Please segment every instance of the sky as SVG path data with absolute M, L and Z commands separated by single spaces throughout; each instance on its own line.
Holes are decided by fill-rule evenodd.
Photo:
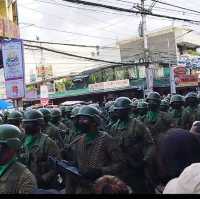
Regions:
M 120 53 L 116 43 L 138 36 L 138 26 L 141 20 L 141 16 L 137 15 L 81 5 L 73 4 L 59 0 L 18 0 L 19 21 L 21 38 L 23 39 L 36 40 L 37 36 L 42 41 L 58 42 L 63 43 L 70 43 L 90 45 L 98 45 L 101 47 L 114 47 L 108 49 L 100 48 L 100 55 L 96 58 L 101 58 L 105 60 L 114 61 L 120 61 Z M 43 63 L 52 65 L 54 76 L 67 75 L 72 72 L 79 72 L 87 68 L 96 67 L 106 64 L 94 62 L 90 62 L 65 56 L 47 52 L 43 52 Z M 185 27 L 194 29 L 195 31 L 200 32 L 200 28 L 196 25 L 192 24 L 153 17 L 147 17 L 147 30 L 150 31 L 158 30 L 161 28 L 172 25 Z M 184 12 L 177 8 L 175 8 L 156 3 L 153 9 L 154 13 L 179 17 L 199 20 L 200 14 L 189 11 Z M 41 51 L 35 50 L 25 49 L 26 77 L 26 82 L 29 82 L 30 73 L 35 73 L 35 66 L 41 62 Z M 96 48 L 82 48 L 53 45 L 44 45 L 47 47 L 75 54 L 91 57 L 92 52 L 96 53 Z M 138 4 L 140 0 L 86 0 L 89 1 L 109 5 L 131 9 Z M 200 1 L 192 0 L 160 0 L 160 1 L 173 4 L 191 9 L 198 10 L 200 11 Z M 152 0 L 145 0 L 145 7 L 148 8 L 152 4 Z

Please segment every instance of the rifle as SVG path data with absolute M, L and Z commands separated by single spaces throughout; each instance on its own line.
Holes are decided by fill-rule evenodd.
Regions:
M 77 167 L 74 166 L 71 162 L 64 160 L 59 160 L 51 156 L 49 156 L 48 159 L 49 165 L 53 168 L 57 170 L 58 172 L 65 173 L 70 173 L 80 177 L 82 177 L 82 175 Z

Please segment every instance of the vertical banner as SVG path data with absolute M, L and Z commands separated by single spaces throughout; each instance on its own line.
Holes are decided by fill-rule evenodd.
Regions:
M 149 67 L 145 69 L 146 76 L 147 90 L 148 92 L 153 91 L 153 76 L 154 78 L 153 74 L 153 70 L 152 66 L 149 66 Z
M 46 85 L 41 85 L 40 88 L 40 102 L 42 106 L 44 106 L 48 105 L 49 101 L 48 86 Z
M 3 62 L 4 70 L 5 82 L 6 92 L 7 98 L 15 99 L 19 99 L 24 97 L 25 95 L 24 73 L 24 56 L 23 45 L 22 40 L 14 39 L 10 40 L 3 40 L 2 43 L 2 50 Z
M 170 66 L 170 86 L 171 94 L 176 94 L 176 85 L 175 81 L 174 68 L 176 67 Z

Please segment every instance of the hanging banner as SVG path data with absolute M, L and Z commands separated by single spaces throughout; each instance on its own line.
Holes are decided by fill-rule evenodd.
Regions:
M 2 43 L 2 51 L 3 61 L 4 71 L 5 83 L 7 98 L 16 99 L 23 98 L 25 95 L 24 75 L 24 54 L 22 40 L 18 40 L 14 39 L 12 40 L 3 40 Z
M 48 86 L 44 85 L 41 85 L 40 88 L 40 102 L 42 106 L 44 106 L 48 105 L 49 101 Z
M 154 74 L 153 66 L 151 65 L 147 68 L 145 68 L 146 78 L 147 88 L 147 92 L 153 91 L 153 81 L 154 77 L 153 72 Z
M 176 88 L 175 77 L 174 73 L 175 69 L 172 65 L 170 68 L 170 88 L 171 94 L 176 94 Z M 180 69 L 176 69 L 178 70 L 175 72 L 183 74 L 181 73 L 183 72 L 181 68 L 181 71 Z

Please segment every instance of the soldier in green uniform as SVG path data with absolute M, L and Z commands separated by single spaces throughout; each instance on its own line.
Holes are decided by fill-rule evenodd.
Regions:
M 143 122 L 143 121 L 148 110 L 148 103 L 143 100 L 142 100 L 140 101 L 139 102 L 137 106 L 138 114 L 138 115 L 137 119 Z
M 50 129 L 49 127 L 47 133 L 49 137 L 53 139 L 59 147 L 61 149 L 65 148 L 64 147 L 64 140 L 67 140 L 67 137 L 69 133 L 69 129 L 61 122 L 61 113 L 60 109 L 56 108 L 55 108 L 51 110 L 51 121 L 49 123 Z
M 100 124 L 100 118 L 98 109 L 90 105 L 86 105 L 81 107 L 77 115 L 78 119 L 78 123 L 80 128 L 80 130 L 83 135 L 79 137 L 79 139 L 75 142 L 73 147 L 74 151 L 74 161 L 75 165 L 79 168 L 84 178 L 80 179 L 78 177 L 67 175 L 66 178 L 66 193 L 93 193 L 93 184 L 96 179 L 104 175 L 114 175 L 119 176 L 122 172 L 123 158 L 120 150 L 117 144 L 112 137 L 105 132 L 99 131 L 98 127 Z
M 107 126 L 110 122 L 110 120 L 109 111 L 111 106 L 113 105 L 114 101 L 108 101 L 105 105 L 103 114 L 104 113 L 105 114 L 106 122 Z
M 169 103 L 167 100 L 161 100 L 160 109 L 160 111 L 167 112 L 169 111 L 169 106 L 170 108 Z
M 129 116 L 133 118 L 137 118 L 138 115 L 138 111 L 137 106 L 139 102 L 139 100 L 137 99 L 132 102 L 132 106 L 131 110 L 132 108 L 131 112 Z
M 44 118 L 44 124 L 41 131 L 43 132 L 41 133 L 48 134 L 49 127 L 50 129 L 51 127 L 49 123 L 51 118 L 51 113 L 49 109 L 45 108 L 40 108 L 39 111 L 43 114 Z
M 183 110 L 182 119 L 182 127 L 185 129 L 191 130 L 190 129 L 194 121 L 200 121 L 200 110 L 198 106 L 198 101 L 197 94 L 193 92 L 188 93 L 185 97 L 185 102 L 187 107 Z
M 122 151 L 126 161 L 126 167 L 124 178 L 122 178 L 126 183 L 130 185 L 134 192 L 139 193 L 147 192 L 147 188 L 146 186 L 144 168 L 145 170 L 144 160 L 148 158 L 149 150 L 151 149 L 153 142 L 150 132 L 143 123 L 135 118 L 130 118 L 132 103 L 130 99 L 126 97 L 120 97 L 115 100 L 114 108 L 117 113 L 119 118 L 117 122 L 112 126 L 110 133 L 113 137 L 117 140 L 118 144 Z
M 114 105 L 113 105 L 109 108 L 108 112 L 109 116 L 109 122 L 107 126 L 106 127 L 107 132 L 109 133 L 112 126 L 117 122 L 118 118 L 118 117 L 115 110 L 114 109 Z
M 7 120 L 8 124 L 14 125 L 14 126 L 18 127 L 21 131 L 23 136 L 22 138 L 22 140 L 25 135 L 24 129 L 22 127 L 22 122 L 23 116 L 21 112 L 17 111 L 12 111 L 12 112 L 8 114 Z
M 3 124 L 5 125 L 0 125 L 0 194 L 31 194 L 33 190 L 37 188 L 37 185 L 36 180 L 32 173 L 22 164 L 17 161 L 17 152 L 20 147 L 22 143 L 20 139 L 21 139 L 21 133 L 20 129 L 15 126 L 7 124 Z
M 175 124 L 169 114 L 165 112 L 160 111 L 160 107 L 161 99 L 160 94 L 156 92 L 150 92 L 146 100 L 148 104 L 148 111 L 144 119 L 144 123 L 150 130 L 153 137 L 156 142 L 157 140 L 161 134 L 165 133 L 169 128 L 173 128 L 175 125 Z
M 73 123 L 71 119 L 71 112 L 73 108 L 73 106 L 65 106 L 67 107 L 62 107 L 61 111 L 62 109 L 62 120 L 61 120 L 64 125 L 67 126 L 68 129 L 71 129 L 73 127 Z
M 40 188 L 47 188 L 45 189 L 53 188 L 58 185 L 57 184 L 57 173 L 53 170 L 49 168 L 48 161 L 48 156 L 50 155 L 57 158 L 60 158 L 60 153 L 58 147 L 54 141 L 45 134 L 41 133 L 41 129 L 44 123 L 44 119 L 42 114 L 40 111 L 36 110 L 25 111 L 23 122 L 23 128 L 24 126 L 26 136 L 21 151 L 19 158 L 30 170 L 35 176 L 37 180 L 38 186 Z
M 76 117 L 81 107 L 82 106 L 76 106 L 72 109 L 71 113 L 71 117 L 73 124 L 72 128 L 70 129 L 69 130 L 69 136 L 67 137 L 67 141 L 64 142 L 70 144 L 77 136 L 81 135 L 80 128 L 79 130 L 78 124 L 77 117 Z
M 178 94 L 174 95 L 171 98 L 170 104 L 171 108 L 170 112 L 169 112 L 172 118 L 175 123 L 175 127 L 178 128 L 182 128 L 182 116 L 184 108 L 184 100 L 183 96 L 182 96 Z

